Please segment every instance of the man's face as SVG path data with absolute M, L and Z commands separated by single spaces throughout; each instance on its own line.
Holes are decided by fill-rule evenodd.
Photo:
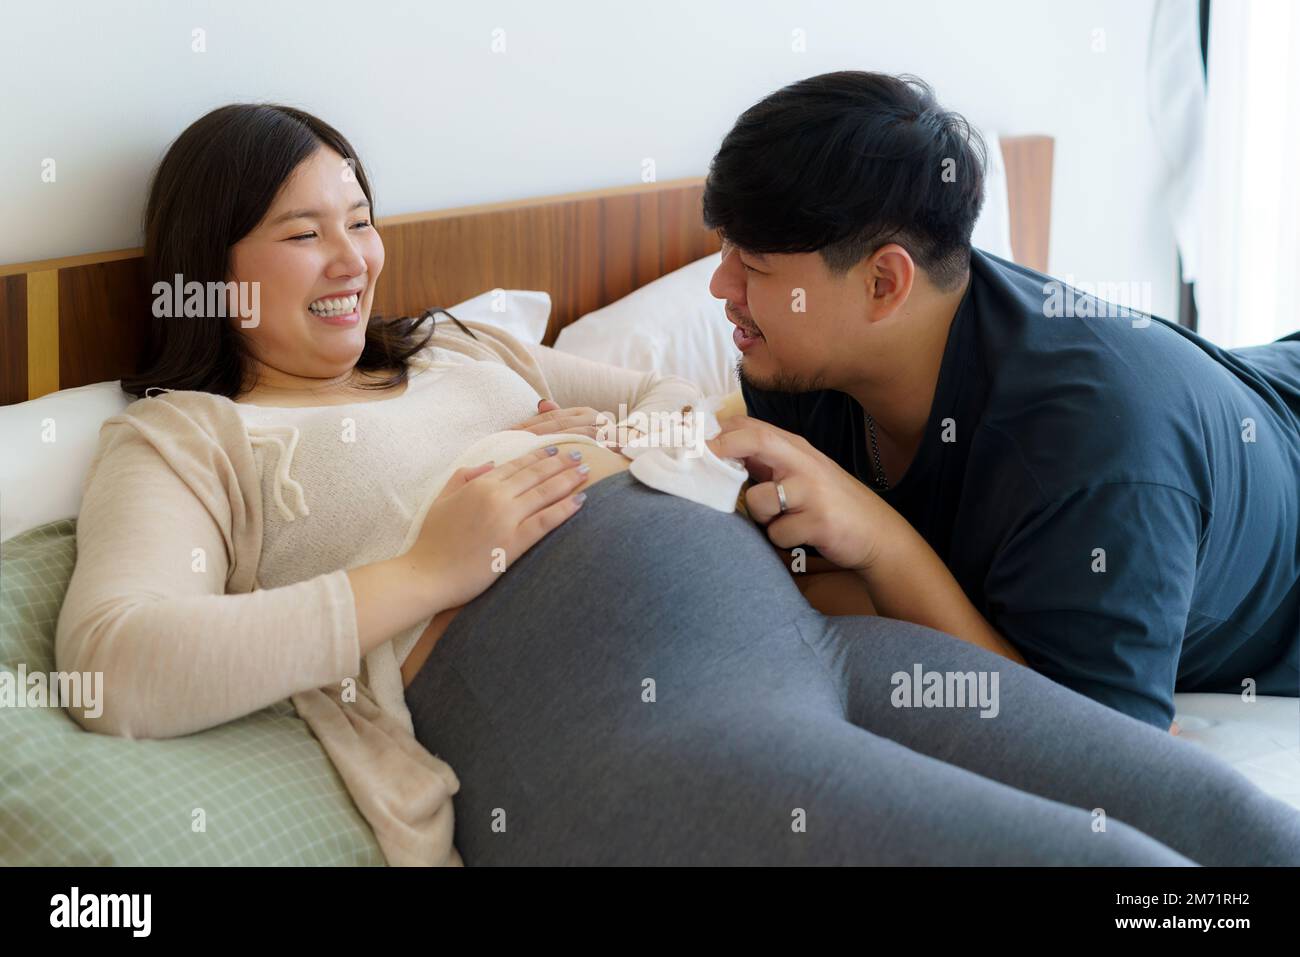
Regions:
M 836 387 L 854 356 L 860 356 L 861 337 L 865 331 L 866 291 L 856 268 L 840 276 L 832 275 L 820 253 L 756 255 L 724 242 L 721 263 L 711 279 L 710 292 L 716 298 L 725 300 L 728 319 L 737 327 L 734 336 L 742 353 L 737 370 L 738 378 L 758 389 L 783 392 L 803 392 Z

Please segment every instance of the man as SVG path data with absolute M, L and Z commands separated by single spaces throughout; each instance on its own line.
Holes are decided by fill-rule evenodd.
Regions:
M 1161 729 L 1172 726 L 1174 690 L 1296 695 L 1300 681 L 1300 333 L 1268 346 L 1228 352 L 1163 319 L 1128 313 L 968 245 L 983 193 L 983 145 L 959 116 L 942 109 L 918 79 L 844 71 L 800 81 L 771 95 L 741 115 L 712 162 L 704 197 L 705 219 L 724 239 L 723 257 L 710 289 L 726 306 L 742 356 L 737 370 L 748 414 L 727 419 L 710 446 L 718 455 L 745 459 L 754 481 L 745 501 L 777 547 L 805 546 L 862 577 L 879 614 L 924 624 L 1021 660 L 1060 683 Z

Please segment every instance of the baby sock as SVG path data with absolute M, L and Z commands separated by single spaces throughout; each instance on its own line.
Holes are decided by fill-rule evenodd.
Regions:
M 673 434 L 669 426 L 653 427 L 650 434 L 636 439 L 622 449 L 624 455 L 632 460 L 629 470 L 638 481 L 652 488 L 708 506 L 723 512 L 736 511 L 741 487 L 749 476 L 742 460 L 718 457 L 705 443 L 722 431 L 716 417 L 716 411 L 726 396 L 706 397 L 687 414 L 693 417 L 689 427 L 683 429 L 683 434 Z M 657 416 L 654 421 L 660 422 L 667 417 Z

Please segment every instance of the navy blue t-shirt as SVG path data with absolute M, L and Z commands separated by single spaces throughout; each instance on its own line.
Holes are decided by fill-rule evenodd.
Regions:
M 1300 694 L 1300 333 L 1266 346 L 1228 351 L 1158 317 L 1107 314 L 1101 300 L 1048 286 L 1050 278 L 975 249 L 970 283 L 951 326 L 924 438 L 906 474 L 882 497 L 909 521 L 944 561 L 976 608 L 1041 674 L 1158 728 L 1171 725 L 1174 690 L 1240 692 L 1250 677 L 1258 694 Z M 863 410 L 853 398 L 834 389 L 785 395 L 742 386 L 749 415 L 801 435 L 867 485 L 873 473 Z

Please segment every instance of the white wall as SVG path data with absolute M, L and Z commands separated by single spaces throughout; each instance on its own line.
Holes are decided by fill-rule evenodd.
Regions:
M 282 101 L 311 110 L 345 132 L 368 165 L 382 215 L 639 182 L 643 157 L 654 158 L 659 180 L 700 174 L 737 114 L 764 94 L 794 79 L 833 69 L 854 68 L 916 73 L 935 85 L 942 103 L 1003 134 L 1047 133 L 1057 137 L 1050 271 L 1094 282 L 1150 282 L 1154 312 L 1171 317 L 1176 309 L 1174 239 L 1157 197 L 1157 160 L 1146 118 L 1144 61 L 1154 0 L 1017 0 L 877 2 L 873 0 L 701 0 L 456 3 L 233 0 L 198 2 L 74 0 L 53 4 L 24 0 L 6 6 L 6 56 L 0 59 L 0 263 L 136 246 L 148 177 L 168 142 L 203 111 L 233 101 Z M 57 161 L 57 183 L 41 183 L 41 162 L 49 156 Z M 191 52 L 193 28 L 206 30 L 206 53 Z M 805 30 L 807 52 L 792 52 L 793 30 Z M 490 51 L 496 28 L 505 30 L 505 53 Z

